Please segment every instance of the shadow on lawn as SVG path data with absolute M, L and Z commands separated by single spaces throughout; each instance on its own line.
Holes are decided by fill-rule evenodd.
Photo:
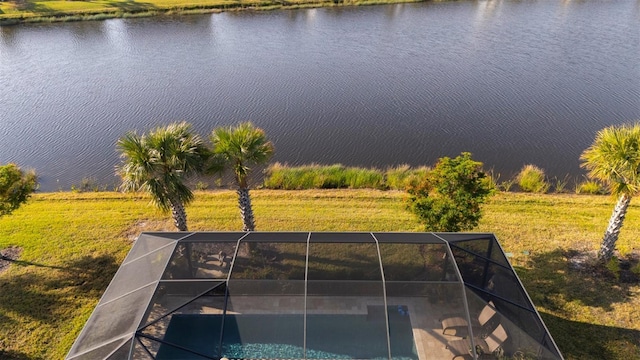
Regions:
M 5 312 L 14 312 L 26 317 L 49 323 L 57 323 L 62 318 L 69 316 L 67 308 L 78 308 L 78 302 L 88 299 L 99 299 L 109 283 L 119 266 L 114 257 L 110 255 L 101 255 L 96 257 L 86 256 L 77 259 L 73 259 L 61 266 L 56 266 L 17 260 L 12 264 L 30 269 L 26 271 L 15 273 L 0 280 L 0 311 Z
M 157 9 L 154 5 L 150 3 L 131 0 L 124 0 L 120 1 L 116 0 L 106 0 L 103 4 L 114 8 L 121 12 L 137 12 Z M 17 9 L 21 11 L 27 11 L 44 15 L 52 14 L 60 12 L 45 5 L 42 1 L 34 0 L 14 0 Z
M 116 0 L 109 0 L 104 2 L 104 4 L 118 9 L 119 11 L 126 12 L 137 12 L 157 9 L 153 4 L 144 2 L 129 0 L 120 1 Z
M 12 275 L 3 281 L 0 281 L 0 311 L 9 313 L 14 312 L 28 318 L 49 323 L 55 322 L 55 316 L 52 312 L 61 306 L 60 295 L 56 293 L 53 289 L 46 285 L 46 278 L 45 272 L 53 272 L 49 270 L 42 269 L 37 270 L 26 273 Z
M 20 352 L 8 350 L 0 350 L 0 359 L 13 360 L 39 360 L 43 358 L 30 356 Z
M 598 360 L 640 359 L 640 331 L 592 324 L 567 320 L 547 313 L 542 312 L 541 315 L 543 319 L 564 357 L 568 360 L 576 359 L 585 360 L 593 359 Z
M 109 284 L 118 269 L 120 265 L 112 255 L 102 255 L 95 257 L 89 256 L 85 256 L 81 258 L 72 260 L 67 263 L 66 275 L 61 280 L 61 285 L 68 286 L 78 287 L 79 291 L 85 294 L 91 294 L 97 298 L 99 298 Z
M 27 261 L 19 260 L 15 260 L 8 258 L 4 257 L 0 257 L 2 260 L 11 262 L 13 264 L 19 266 L 30 266 L 46 268 L 51 269 L 67 270 L 67 267 L 49 265 L 43 264 Z
M 514 267 L 535 304 L 561 313 L 563 304 L 567 301 L 577 300 L 587 306 L 600 307 L 607 311 L 612 311 L 612 304 L 626 302 L 630 297 L 630 285 L 621 283 L 608 276 L 595 274 L 586 270 L 577 270 L 570 267 L 565 251 L 560 248 L 550 252 L 531 255 L 528 259 L 528 267 Z
M 23 11 L 27 11 L 35 13 L 40 13 L 44 14 L 51 13 L 53 10 L 41 2 L 38 2 L 34 0 L 15 0 L 14 2 L 17 10 Z

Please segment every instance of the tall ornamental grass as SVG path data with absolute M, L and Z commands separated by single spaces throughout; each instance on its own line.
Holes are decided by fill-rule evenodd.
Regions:
M 546 193 L 549 189 L 550 186 L 546 179 L 545 175 L 544 170 L 534 165 L 529 164 L 524 166 L 517 176 L 516 180 L 521 190 L 525 192 L 540 193 Z
M 424 178 L 430 170 L 430 168 L 425 166 L 415 168 L 411 168 L 409 165 L 406 164 L 395 167 L 388 168 L 385 173 L 385 181 L 389 189 L 400 190 L 404 190 L 410 187 L 415 186 L 419 183 L 420 179 Z
M 278 163 L 270 166 L 266 171 L 263 187 L 270 189 L 295 190 L 312 189 L 338 189 L 342 188 L 359 189 L 403 190 L 416 183 L 428 173 L 429 167 L 411 168 L 408 164 L 387 169 L 386 171 L 357 167 L 347 167 L 340 164 L 328 165 L 319 165 L 315 164 L 292 167 Z
M 365 188 L 380 189 L 384 188 L 384 176 L 379 170 L 354 167 L 346 167 L 340 164 L 325 166 L 315 164 L 291 167 L 277 163 L 267 168 L 264 183 L 264 188 L 290 190 L 315 189 L 333 189 L 344 188 L 361 189 Z

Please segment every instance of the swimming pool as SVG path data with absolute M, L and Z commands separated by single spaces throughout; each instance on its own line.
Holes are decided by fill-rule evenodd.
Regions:
M 232 359 L 385 359 L 389 357 L 384 316 L 358 315 L 306 315 L 306 355 L 305 350 L 304 315 L 226 315 L 224 322 L 224 331 L 221 342 L 222 315 L 173 314 L 163 340 L 176 346 L 162 344 L 155 359 L 205 359 L 209 357 L 225 357 Z M 389 306 L 390 341 L 392 360 L 418 360 L 409 316 L 405 307 Z M 200 356 L 180 349 L 188 349 L 206 356 Z M 369 309 L 377 313 L 383 309 Z

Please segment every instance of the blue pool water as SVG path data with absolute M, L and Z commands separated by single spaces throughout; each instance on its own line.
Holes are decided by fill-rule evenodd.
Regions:
M 164 341 L 177 346 L 162 345 L 157 354 L 156 359 L 205 359 L 211 357 L 225 357 L 232 359 L 387 359 L 389 352 L 387 347 L 386 324 L 382 307 L 370 307 L 368 315 L 307 315 L 306 357 L 305 355 L 304 320 L 303 315 L 227 315 L 224 321 L 224 330 L 221 344 L 222 315 L 179 314 L 173 315 L 164 337 Z M 392 358 L 399 360 L 418 360 L 412 330 L 406 307 L 389 307 L 390 342 Z M 194 353 L 179 348 L 192 350 Z

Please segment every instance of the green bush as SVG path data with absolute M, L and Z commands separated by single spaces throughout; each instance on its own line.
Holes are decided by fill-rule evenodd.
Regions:
M 423 178 L 419 184 L 408 189 L 407 208 L 415 214 L 425 226 L 425 231 L 436 231 L 453 232 L 470 230 L 476 227 L 481 217 L 480 206 L 494 190 L 490 182 L 486 180 L 486 176 L 482 170 L 482 163 L 473 160 L 470 153 L 465 152 L 453 159 L 447 157 L 441 158 L 433 169 Z
M 576 190 L 576 194 L 583 194 L 600 195 L 606 193 L 605 188 L 599 182 L 592 180 L 587 180 L 577 185 Z
M 0 217 L 10 214 L 17 209 L 29 199 L 32 193 L 36 191 L 38 187 L 38 181 L 35 171 L 24 171 L 17 165 L 13 163 L 0 166 Z
M 534 165 L 528 164 L 530 165 L 525 165 L 519 173 L 516 178 L 518 184 L 521 190 L 525 192 L 542 193 L 546 193 L 550 186 L 547 181 L 545 175 L 544 170 Z

